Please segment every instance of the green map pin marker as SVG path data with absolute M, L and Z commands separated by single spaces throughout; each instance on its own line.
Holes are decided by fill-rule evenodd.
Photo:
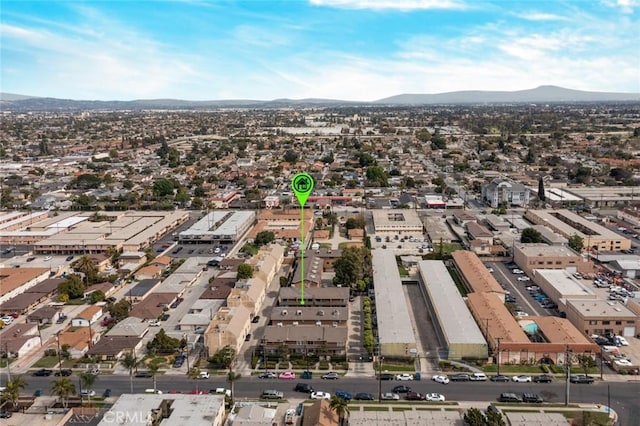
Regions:
M 291 183 L 294 193 L 299 202 L 301 207 L 304 207 L 305 204 L 314 187 L 314 180 L 308 173 L 302 172 L 295 175 L 292 180 Z

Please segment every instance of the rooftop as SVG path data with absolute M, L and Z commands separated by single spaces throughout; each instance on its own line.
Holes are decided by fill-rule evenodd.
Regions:
M 599 299 L 588 300 L 580 299 L 567 299 L 566 303 L 568 308 L 576 310 L 585 318 L 603 317 L 624 318 L 636 318 L 636 314 L 621 303 Z

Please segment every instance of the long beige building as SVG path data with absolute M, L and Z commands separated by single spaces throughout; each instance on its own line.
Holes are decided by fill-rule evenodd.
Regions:
M 583 239 L 583 246 L 585 251 L 590 248 L 599 251 L 619 251 L 628 249 L 632 246 L 630 240 L 603 226 L 590 221 L 579 215 L 569 210 L 531 210 L 526 211 L 524 218 L 537 225 L 542 225 L 547 227 L 567 238 L 577 235 Z

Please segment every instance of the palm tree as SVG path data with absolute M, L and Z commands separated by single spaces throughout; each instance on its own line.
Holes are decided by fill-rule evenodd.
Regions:
M 52 388 L 52 394 L 59 397 L 61 400 L 64 408 L 67 408 L 68 404 L 68 396 L 76 394 L 76 390 L 75 386 L 71 381 L 71 380 L 65 377 L 62 377 L 54 381 Z
M 234 382 L 240 379 L 241 378 L 241 374 L 237 373 L 234 372 L 230 369 L 227 375 L 227 381 L 229 382 L 231 394 L 230 393 L 231 405 L 233 405 L 234 391 Z
M 78 259 L 74 265 L 74 270 L 84 273 L 88 284 L 94 280 L 98 272 L 98 270 L 92 258 L 85 254 Z
M 194 379 L 196 384 L 196 392 L 198 392 L 198 380 L 200 376 L 200 370 L 196 367 L 194 367 L 190 369 L 187 374 L 189 378 Z
M 137 357 L 133 351 L 126 353 L 121 362 L 123 366 L 129 370 L 130 380 L 130 392 L 133 393 L 133 370 L 137 367 L 138 363 Z
M 350 413 L 348 406 L 349 401 L 343 398 L 333 395 L 331 398 L 329 405 L 331 410 L 335 411 L 339 418 L 339 425 L 342 426 L 345 418 Z
M 80 377 L 82 387 L 81 392 L 83 388 L 85 390 L 90 391 L 97 378 L 97 375 L 92 374 L 91 372 L 86 371 L 82 373 L 81 372 Z M 91 397 L 90 392 L 88 394 L 89 401 Z
M 147 368 L 149 372 L 152 376 L 154 393 L 156 392 L 157 384 L 156 380 L 156 376 L 159 370 L 160 370 L 160 366 L 159 363 L 153 362 L 152 362 L 148 364 Z
M 26 387 L 26 383 L 22 377 L 23 376 L 14 376 L 14 378 L 6 383 L 6 387 L 2 394 L 2 399 L 11 401 L 15 410 L 17 408 L 20 391 Z

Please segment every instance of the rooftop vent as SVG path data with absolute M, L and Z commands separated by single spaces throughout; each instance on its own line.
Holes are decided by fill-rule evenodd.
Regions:
M 281 311 L 281 315 L 285 316 L 287 315 L 287 311 L 286 309 Z
M 324 316 L 324 310 L 319 310 L 318 313 L 319 316 Z
M 302 311 L 301 310 L 297 310 L 296 313 L 297 317 L 298 316 L 302 315 Z

